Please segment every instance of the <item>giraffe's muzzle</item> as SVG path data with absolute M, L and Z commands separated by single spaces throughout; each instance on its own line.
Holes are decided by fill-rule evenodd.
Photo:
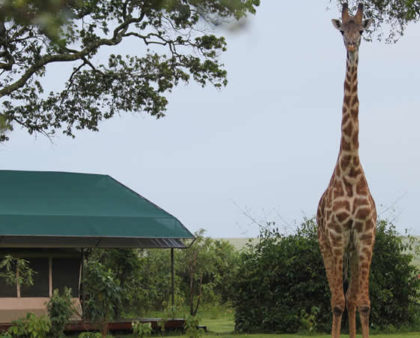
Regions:
M 352 52 L 356 51 L 356 45 L 354 44 L 348 44 L 347 46 L 347 50 L 350 52 Z

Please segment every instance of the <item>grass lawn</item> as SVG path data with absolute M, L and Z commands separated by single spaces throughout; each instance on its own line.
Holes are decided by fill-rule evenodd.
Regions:
M 287 334 L 250 334 L 248 335 L 244 334 L 240 335 L 230 334 L 223 334 L 219 335 L 215 334 L 207 334 L 203 336 L 206 338 L 216 337 L 221 338 L 227 338 L 231 337 L 238 338 L 246 337 L 255 338 L 266 338 L 270 337 L 285 338 L 331 338 L 331 335 L 301 335 L 297 334 L 293 335 Z M 370 335 L 373 338 L 391 338 L 410 337 L 415 338 L 413 337 L 420 338 L 420 332 L 416 333 L 391 334 Z M 340 337 L 345 338 L 349 336 L 345 334 L 342 334 Z M 173 336 L 172 338 L 178 337 L 186 338 L 186 336 Z M 361 338 L 361 335 L 357 335 L 358 338 Z
M 294 334 L 234 334 L 234 314 L 232 310 L 228 310 L 219 308 L 217 309 L 207 310 L 202 312 L 200 325 L 206 326 L 208 331 L 202 338 L 231 338 L 229 337 L 238 338 L 243 338 L 247 337 L 254 338 L 267 338 L 271 337 L 286 338 L 330 338 L 330 334 L 320 334 L 318 335 L 314 334 L 310 335 Z M 413 332 L 409 333 L 379 334 L 371 334 L 372 338 L 399 338 L 403 337 L 420 338 L 420 332 Z M 186 338 L 186 335 L 170 335 L 171 338 Z M 349 334 L 342 334 L 341 338 L 347 338 Z M 357 335 L 358 338 L 361 338 L 361 335 Z

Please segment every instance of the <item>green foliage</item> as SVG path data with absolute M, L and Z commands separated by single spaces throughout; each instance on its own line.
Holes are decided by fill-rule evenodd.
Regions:
M 59 41 L 60 28 L 66 23 L 69 18 L 69 11 L 67 4 L 77 5 L 78 0 L 6 0 L 0 1 L 0 21 L 8 21 L 12 20 L 21 25 L 33 25 L 38 27 L 48 37 L 55 42 Z
M 165 311 L 166 318 L 173 318 L 176 312 L 181 313 L 185 299 L 196 313 L 200 304 L 226 302 L 230 300 L 234 291 L 232 284 L 238 264 L 239 254 L 228 242 L 203 237 L 201 232 L 196 241 L 189 249 L 175 250 L 175 308 L 170 304 L 171 292 L 171 279 L 170 250 L 166 249 L 135 250 L 129 249 L 120 250 L 114 249 L 93 249 L 88 256 L 88 266 L 101 266 L 120 290 L 119 296 L 112 305 L 114 318 L 143 315 L 152 311 Z M 89 271 L 85 271 L 83 290 L 86 300 L 90 299 L 90 294 L 96 295 L 95 284 L 91 282 L 88 277 Z M 83 305 L 85 311 L 88 303 Z
M 201 337 L 204 333 L 204 330 L 201 328 L 199 328 L 199 321 L 200 321 L 198 317 L 190 315 L 186 318 L 185 325 L 185 332 L 188 338 L 197 338 Z
M 13 337 L 30 338 L 45 338 L 50 330 L 51 324 L 47 316 L 42 316 L 38 317 L 32 313 L 27 313 L 26 317 L 21 319 L 16 320 L 12 322 L 12 326 L 8 329 L 7 333 Z
M 329 292 L 322 260 L 318 245 L 315 221 L 311 219 L 305 221 L 294 235 L 284 236 L 275 228 L 270 225 L 261 229 L 260 240 L 256 245 L 249 244 L 247 250 L 243 252 L 239 270 L 235 284 L 237 295 L 234 304 L 236 310 L 235 319 L 235 330 L 240 331 L 266 331 L 295 332 L 308 326 L 303 322 L 308 321 L 308 315 L 315 315 L 318 330 L 328 330 L 330 317 Z
M 97 249 L 92 251 L 89 257 L 89 262 L 99 262 L 111 274 L 113 281 L 118 284 L 121 291 L 120 296 L 113 305 L 115 310 L 114 318 L 120 318 L 122 314 L 122 309 L 126 309 L 126 313 L 130 309 L 138 313 L 145 299 L 139 296 L 144 288 L 142 281 L 142 273 L 147 275 L 148 273 L 142 265 L 142 261 L 137 250 L 129 249 Z
M 397 0 L 377 0 L 373 1 L 347 0 L 340 0 L 336 1 L 330 0 L 331 3 L 336 3 L 338 6 L 341 14 L 342 3 L 348 3 L 351 9 L 355 11 L 359 3 L 363 3 L 365 17 L 373 19 L 373 23 L 368 32 L 368 40 L 374 37 L 378 38 L 380 40 L 385 38 L 387 42 L 396 42 L 400 36 L 402 36 L 407 25 L 412 22 L 418 22 L 420 18 L 420 0 L 409 0 L 405 1 Z
M 78 335 L 78 338 L 102 338 L 102 334 L 98 332 L 83 332 Z
M 31 269 L 27 260 L 20 258 L 16 258 L 10 255 L 6 255 L 0 262 L 0 278 L 4 278 L 7 284 L 12 286 L 18 284 L 22 286 L 33 286 L 33 277 L 36 272 Z
M 411 326 L 416 320 L 416 315 L 420 310 L 420 281 L 417 276 L 420 272 L 412 263 L 413 257 L 409 250 L 414 241 L 409 237 L 408 241 L 404 242 L 402 237 L 397 233 L 393 224 L 380 219 L 377 225 L 377 229 L 374 253 L 372 261 L 370 284 L 370 291 L 372 303 L 372 308 L 370 321 L 372 327 L 382 329 L 392 326 L 399 327 L 402 325 Z
M 217 18 L 224 20 L 237 20 L 255 11 L 260 0 L 154 0 L 143 1 L 133 0 L 33 0 L 5 0 L 0 3 L 0 72 L 1 124 L 9 130 L 16 123 L 31 133 L 38 132 L 48 134 L 61 130 L 67 135 L 74 136 L 74 129 L 87 129 L 96 131 L 101 120 L 111 118 L 118 112 L 145 112 L 157 118 L 164 116 L 167 104 L 166 96 L 180 83 L 188 83 L 191 79 L 203 86 L 211 84 L 217 88 L 227 85 L 226 72 L 217 56 L 226 50 L 226 42 L 223 36 L 204 33 L 202 27 L 205 22 Z M 63 87 L 48 93 L 44 93 L 43 80 L 50 64 L 58 62 L 70 63 L 74 70 L 69 73 Z M 120 55 L 114 47 L 125 41 L 137 46 L 136 52 L 129 55 Z M 96 56 L 101 49 L 108 53 L 101 62 Z M 4 140 L 8 137 L 3 133 L 0 140 Z
M 181 279 L 180 287 L 190 308 L 190 315 L 195 316 L 201 303 L 215 303 L 229 300 L 234 292 L 232 285 L 238 261 L 238 256 L 233 247 L 228 242 L 215 240 L 204 236 L 204 230 L 201 230 L 195 234 L 196 239 L 190 247 L 177 254 L 177 273 Z
M 48 314 L 51 324 L 50 336 L 54 338 L 58 338 L 65 337 L 64 332 L 65 326 L 69 321 L 72 315 L 75 311 L 73 307 L 71 293 L 71 289 L 65 288 L 62 295 L 59 294 L 59 290 L 55 289 L 52 296 L 47 304 Z
M 142 323 L 138 321 L 133 321 L 132 323 L 133 333 L 136 337 L 140 337 L 142 338 L 147 336 L 151 334 L 152 333 L 152 329 L 150 323 Z
M 122 299 L 122 289 L 118 280 L 115 279 L 111 270 L 106 268 L 104 265 L 97 261 L 88 261 L 85 265 L 85 269 L 83 279 L 83 286 L 84 292 L 82 305 L 83 307 L 83 314 L 86 319 L 96 322 L 101 322 L 105 328 L 107 322 L 115 318 L 118 309 L 121 309 Z
M 249 246 L 243 253 L 235 284 L 237 295 L 234 304 L 236 310 L 235 319 L 235 330 L 240 331 L 277 331 L 281 332 L 316 331 L 329 331 L 331 322 L 330 295 L 317 239 L 317 229 L 314 219 L 308 219 L 299 227 L 296 234 L 284 236 L 276 229 L 269 225 L 261 230 L 259 243 Z M 418 313 L 419 281 L 416 276 L 417 270 L 411 263 L 412 256 L 406 252 L 407 247 L 395 231 L 394 225 L 386 221 L 379 221 L 371 271 L 370 297 L 372 302 L 371 323 L 375 328 L 410 326 L 414 325 Z

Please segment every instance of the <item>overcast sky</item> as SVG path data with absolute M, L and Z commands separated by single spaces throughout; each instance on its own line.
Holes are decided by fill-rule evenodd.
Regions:
M 258 227 L 251 218 L 258 222 L 273 221 L 290 231 L 305 217 L 311 217 L 315 214 L 318 202 L 330 179 L 338 154 L 345 65 L 345 51 L 341 35 L 332 27 L 331 18 L 340 16 L 336 9 L 326 10 L 329 1 L 279 1 L 263 0 L 256 14 L 243 31 L 227 33 L 228 51 L 221 57 L 229 73 L 229 84 L 225 89 L 203 88 L 193 84 L 177 88 L 169 97 L 169 104 L 166 118 L 156 120 L 144 114 L 124 114 L 102 123 L 98 133 L 78 132 L 75 140 L 58 134 L 51 141 L 43 136 L 31 136 L 18 128 L 10 134 L 10 141 L 0 145 L 0 169 L 61 171 L 108 174 L 176 216 L 193 232 L 203 227 L 212 237 L 249 237 L 258 235 Z M 420 24 L 408 26 L 405 36 L 395 45 L 361 42 L 359 68 L 360 130 L 360 156 L 380 216 L 392 219 L 400 232 L 407 228 L 411 234 L 420 234 L 420 31 Z M 52 70 L 54 75 L 49 77 L 49 87 L 60 86 L 66 79 L 59 66 Z

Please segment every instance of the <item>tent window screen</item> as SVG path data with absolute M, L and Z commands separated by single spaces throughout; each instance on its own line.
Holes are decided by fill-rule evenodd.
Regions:
M 29 262 L 29 267 L 34 271 L 33 278 L 33 286 L 21 286 L 21 297 L 49 297 L 49 263 L 48 258 L 26 258 Z
M 78 297 L 79 285 L 80 263 L 80 258 L 53 258 L 52 265 L 52 279 L 53 289 L 58 289 L 61 291 L 66 287 L 71 288 L 73 297 Z

